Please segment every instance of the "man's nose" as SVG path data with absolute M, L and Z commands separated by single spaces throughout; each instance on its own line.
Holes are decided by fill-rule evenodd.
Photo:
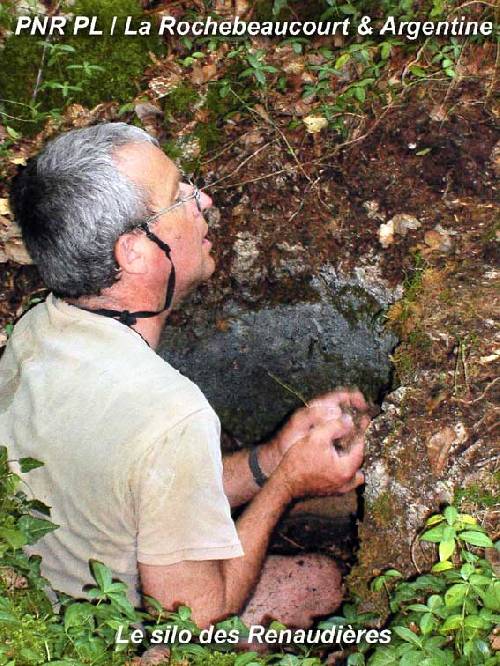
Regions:
M 213 201 L 211 197 L 207 194 L 204 191 L 200 190 L 200 198 L 201 208 L 204 209 L 210 208 L 213 204 Z

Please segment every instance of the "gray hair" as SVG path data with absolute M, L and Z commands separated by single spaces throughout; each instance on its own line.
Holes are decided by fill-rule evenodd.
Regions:
M 149 214 L 147 194 L 118 170 L 114 157 L 114 150 L 126 144 L 148 142 L 158 146 L 157 141 L 142 129 L 123 123 L 104 123 L 95 126 L 69 131 L 50 142 L 14 179 L 11 190 L 10 201 L 15 218 L 21 228 L 23 240 L 47 287 L 60 296 L 75 297 L 100 294 L 101 290 L 112 285 L 119 277 L 114 252 L 114 246 L 119 236 L 132 230 Z

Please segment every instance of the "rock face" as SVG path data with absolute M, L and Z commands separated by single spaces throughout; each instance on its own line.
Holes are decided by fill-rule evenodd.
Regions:
M 223 428 L 245 445 L 262 439 L 272 433 L 290 411 L 315 395 L 341 385 L 358 385 L 374 400 L 390 383 L 391 367 L 389 355 L 396 342 L 395 336 L 383 330 L 381 318 L 384 308 L 398 297 L 398 290 L 388 289 L 382 281 L 370 280 L 362 272 L 348 278 L 338 276 L 333 268 L 326 266 L 311 280 L 308 299 L 304 301 L 261 306 L 258 310 L 228 300 L 219 307 L 217 323 L 212 308 L 197 312 L 196 326 L 167 327 L 160 349 L 161 355 L 200 386 L 221 418 Z
M 350 575 L 350 590 L 364 599 L 370 598 L 367 585 L 371 579 L 387 568 L 396 568 L 406 577 L 428 570 L 436 558 L 435 545 L 418 541 L 418 537 L 427 518 L 445 505 L 452 503 L 457 492 L 480 484 L 484 494 L 493 493 L 498 484 L 497 460 L 500 447 L 479 435 L 474 438 L 474 425 L 467 427 L 457 413 L 446 426 L 444 419 L 436 422 L 424 414 L 411 414 L 416 401 L 422 400 L 414 387 L 403 386 L 387 396 L 382 405 L 382 413 L 373 422 L 368 431 L 365 463 L 366 483 L 364 490 L 364 515 L 358 531 L 359 542 L 358 562 Z M 486 527 L 492 527 L 487 510 L 479 515 Z M 466 512 L 471 509 L 461 504 Z M 474 513 L 478 512 L 478 506 L 474 506 Z

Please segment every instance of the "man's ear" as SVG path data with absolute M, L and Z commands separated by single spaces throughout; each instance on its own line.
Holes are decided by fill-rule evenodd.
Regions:
M 128 273 L 135 274 L 143 274 L 147 272 L 147 259 L 148 247 L 145 241 L 145 235 L 131 232 L 121 235 L 116 242 L 114 250 L 116 260 L 121 270 Z

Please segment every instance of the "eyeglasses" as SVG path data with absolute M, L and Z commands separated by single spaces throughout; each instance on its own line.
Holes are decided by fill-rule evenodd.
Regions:
M 158 217 L 179 207 L 185 203 L 190 201 L 194 199 L 198 210 L 201 214 L 202 210 L 201 201 L 201 191 L 195 187 L 192 193 L 184 197 L 178 198 L 176 202 L 169 206 L 161 209 L 155 213 L 144 220 L 144 224 L 148 225 L 155 221 Z

